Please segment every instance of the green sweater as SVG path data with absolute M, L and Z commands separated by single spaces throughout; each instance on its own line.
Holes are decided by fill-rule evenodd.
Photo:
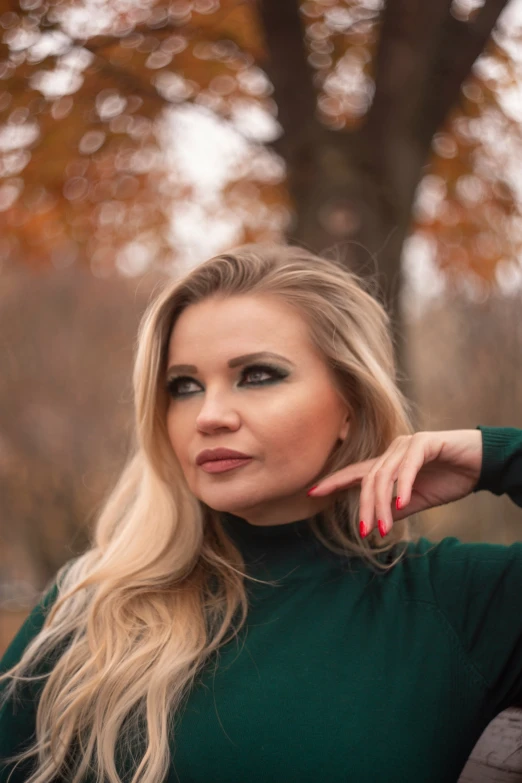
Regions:
M 178 721 L 176 746 L 166 783 L 347 783 L 448 783 L 456 781 L 482 731 L 499 712 L 522 701 L 522 544 L 463 543 L 453 535 L 437 543 L 424 538 L 408 547 L 407 556 L 387 574 L 375 573 L 359 558 L 341 559 L 314 540 L 305 520 L 260 528 L 227 513 L 223 522 L 244 553 L 250 574 L 282 580 L 277 587 L 247 584 L 251 601 L 247 625 L 238 638 L 220 650 L 219 667 L 209 666 L 197 682 Z M 507 495 L 522 507 L 522 429 L 482 427 L 485 458 L 476 489 Z M 15 710 L 9 701 L 0 713 L 0 782 L 6 783 L 10 769 L 1 760 L 22 747 L 34 732 L 36 699 L 31 698 Z M 55 596 L 51 590 L 31 613 L 0 662 L 1 672 L 12 666 L 41 627 L 45 611 Z M 19 767 L 9 780 L 13 783 L 27 781 L 27 770 Z

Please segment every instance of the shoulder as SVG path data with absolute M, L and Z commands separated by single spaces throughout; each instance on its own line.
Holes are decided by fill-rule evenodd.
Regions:
M 29 614 L 8 646 L 0 660 L 0 674 L 4 673 L 10 669 L 19 662 L 25 650 L 31 642 L 40 632 L 43 628 L 46 619 L 58 597 L 59 593 L 59 585 L 56 579 L 45 588 L 40 599 L 32 609 Z
M 486 542 L 464 542 L 455 536 L 448 536 L 436 542 L 421 536 L 418 541 L 408 543 L 404 551 L 404 564 L 412 569 L 428 570 L 431 576 L 436 576 L 438 571 L 442 572 L 447 579 L 453 574 L 465 571 L 471 574 L 474 568 L 481 570 L 488 569 L 488 565 L 495 566 L 502 568 L 511 565 L 516 568 L 522 564 L 522 542 L 516 542 L 509 545 Z
M 402 542 L 390 553 L 395 557 L 402 550 L 401 560 L 390 571 L 388 575 L 389 581 L 402 584 L 411 599 L 425 600 L 439 604 L 449 599 L 453 600 L 455 591 L 484 589 L 486 585 L 491 586 L 500 581 L 507 580 L 514 589 L 518 584 L 522 590 L 522 541 L 507 545 L 479 542 L 466 543 L 453 536 L 447 536 L 437 542 L 424 537 L 412 542 Z

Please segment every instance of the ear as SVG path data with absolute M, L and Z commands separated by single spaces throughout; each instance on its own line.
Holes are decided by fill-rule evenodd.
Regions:
M 348 413 L 345 420 L 342 425 L 338 436 L 340 440 L 344 441 L 346 438 L 348 434 L 350 426 L 350 416 Z

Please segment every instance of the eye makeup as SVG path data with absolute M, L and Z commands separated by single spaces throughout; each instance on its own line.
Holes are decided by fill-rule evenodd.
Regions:
M 254 364 L 243 367 L 240 376 L 242 381 L 250 375 L 260 372 L 270 376 L 268 379 L 246 383 L 246 386 L 253 387 L 259 387 L 276 383 L 286 378 L 290 374 L 287 370 L 268 364 Z M 181 376 L 173 376 L 168 379 L 166 383 L 166 388 L 170 396 L 175 399 L 178 398 L 191 396 L 194 392 L 182 392 L 178 389 L 182 382 L 200 383 L 189 376 Z

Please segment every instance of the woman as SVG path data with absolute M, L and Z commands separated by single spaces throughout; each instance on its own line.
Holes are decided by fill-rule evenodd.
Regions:
M 435 544 L 409 530 L 412 513 L 483 489 L 507 493 L 522 506 L 522 430 L 483 428 L 436 433 L 413 433 L 407 405 L 397 386 L 387 315 L 359 280 L 338 264 L 294 247 L 252 244 L 211 259 L 165 287 L 142 318 L 134 371 L 136 433 L 134 453 L 99 514 L 90 549 L 64 566 L 9 647 L 1 663 L 3 700 L 0 718 L 0 782 L 80 781 L 187 782 L 430 781 L 455 781 L 478 737 L 496 714 L 522 697 L 522 545 L 463 544 L 453 536 Z

